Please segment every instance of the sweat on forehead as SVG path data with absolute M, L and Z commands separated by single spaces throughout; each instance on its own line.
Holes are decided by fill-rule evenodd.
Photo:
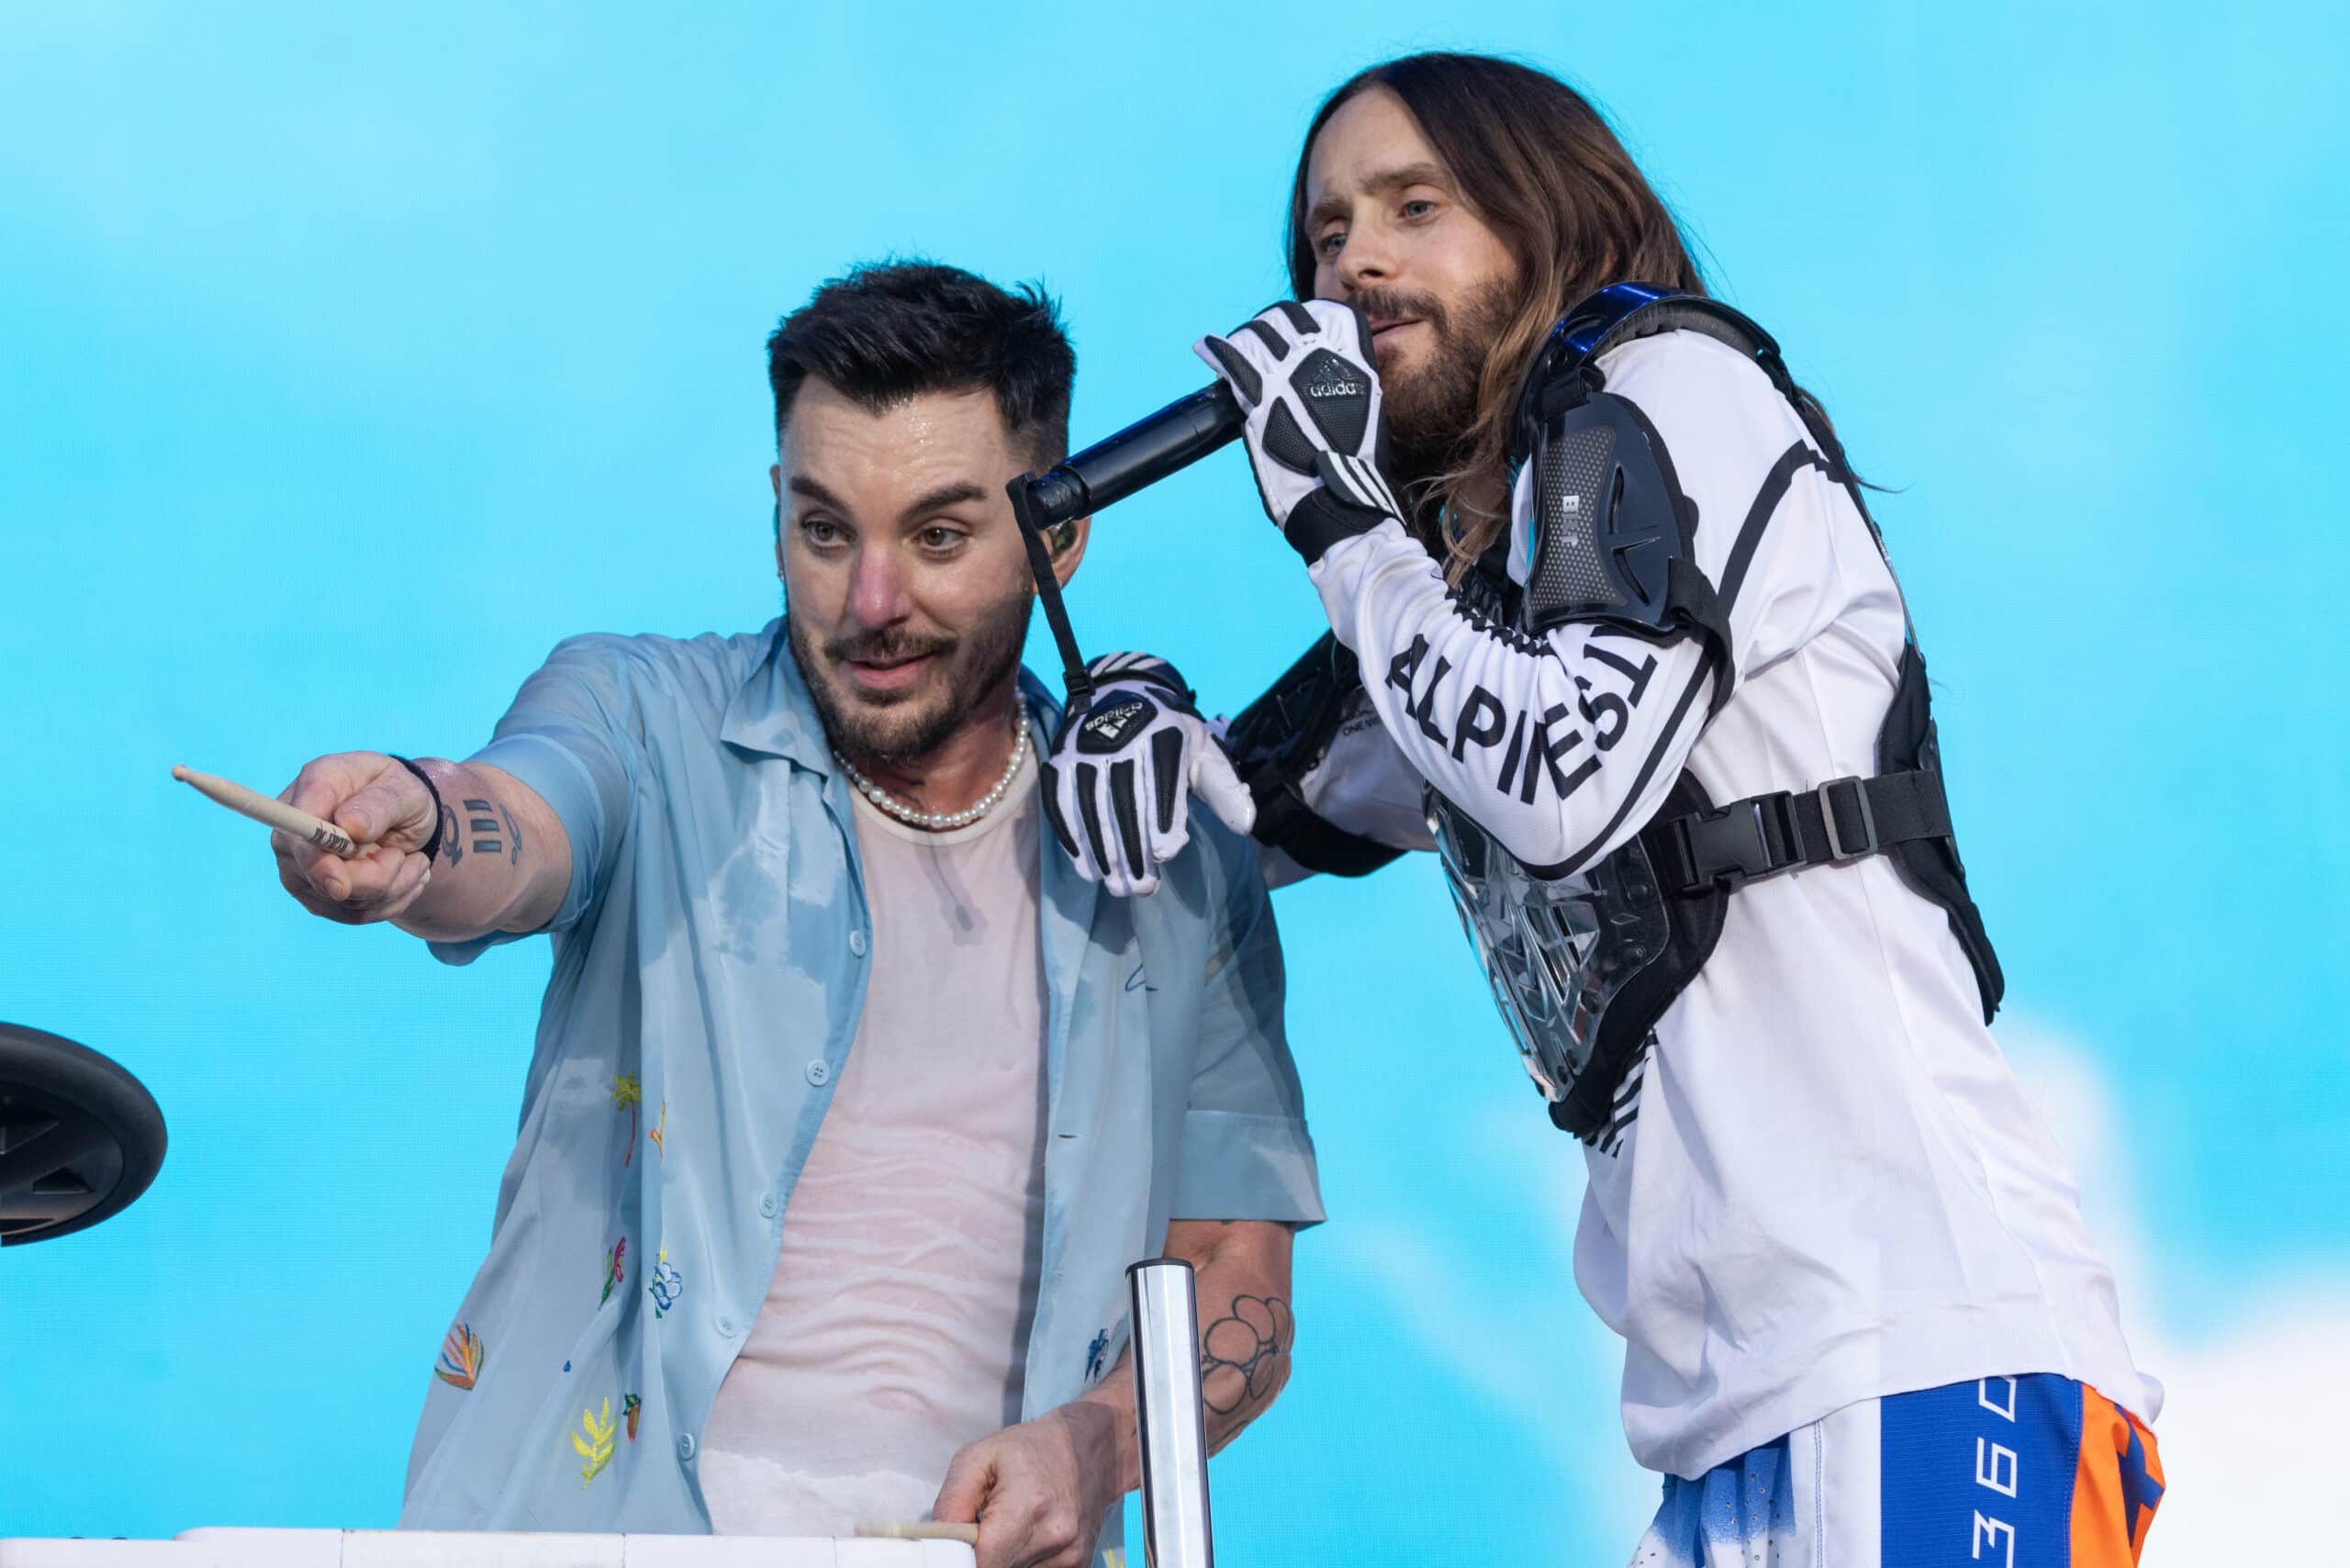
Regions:
M 880 398 L 860 396 L 817 375 L 807 379 L 796 392 L 779 435 L 779 453 L 788 464 L 794 455 L 820 465 L 827 454 L 851 448 L 891 452 L 901 461 L 917 463 L 939 452 L 1019 451 L 1019 442 L 1008 430 L 998 402 L 986 387 L 966 387 Z

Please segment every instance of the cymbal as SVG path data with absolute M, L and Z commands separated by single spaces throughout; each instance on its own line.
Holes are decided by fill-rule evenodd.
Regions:
M 148 1188 L 162 1163 L 167 1141 L 162 1114 L 139 1079 L 105 1056 L 61 1036 L 27 1026 L 0 1023 L 0 1245 L 15 1245 L 68 1235 L 118 1214 Z

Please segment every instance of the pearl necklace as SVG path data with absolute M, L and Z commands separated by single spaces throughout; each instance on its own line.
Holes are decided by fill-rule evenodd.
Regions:
M 1031 733 L 1024 710 L 1015 714 L 1015 745 L 1005 772 L 979 801 L 965 810 L 953 812 L 930 812 L 902 802 L 869 779 L 834 748 L 834 755 L 856 788 L 878 809 L 900 821 L 925 830 L 941 831 L 962 827 L 979 820 L 1000 803 L 1027 758 Z

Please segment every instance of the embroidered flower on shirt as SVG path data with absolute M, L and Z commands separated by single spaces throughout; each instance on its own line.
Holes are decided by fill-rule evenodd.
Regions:
M 574 1449 L 586 1462 L 582 1469 L 583 1489 L 609 1466 L 616 1449 L 616 1426 L 610 1415 L 608 1396 L 602 1401 L 600 1412 L 584 1409 L 582 1418 L 583 1435 L 574 1435 L 571 1439 Z
M 609 1300 L 614 1287 L 624 1281 L 624 1259 L 627 1243 L 624 1237 L 618 1240 L 607 1257 L 604 1282 L 599 1305 Z
M 656 1261 L 648 1288 L 648 1293 L 655 1302 L 656 1318 L 665 1316 L 667 1310 L 675 1305 L 682 1292 L 683 1279 L 679 1270 L 667 1260 L 666 1249 L 660 1249 L 656 1256 Z
M 627 1108 L 630 1115 L 630 1128 L 623 1162 L 625 1168 L 632 1162 L 634 1144 L 638 1126 L 639 1107 L 643 1097 L 640 1079 L 634 1075 L 619 1074 L 614 1077 L 611 1097 L 615 1103 Z
M 437 1378 L 461 1390 L 471 1390 L 475 1385 L 485 1360 L 484 1342 L 462 1321 L 451 1329 L 445 1338 L 434 1372 Z
M 656 1148 L 656 1152 L 666 1164 L 666 1153 L 665 1139 L 666 1105 L 665 1099 L 661 1103 L 655 1127 L 649 1130 L 647 1137 Z
M 1111 1337 L 1107 1328 L 1099 1331 L 1088 1346 L 1084 1375 L 1089 1383 L 1098 1378 L 1102 1372 L 1103 1359 Z
M 640 1396 L 633 1393 L 625 1393 L 623 1396 L 625 1425 L 628 1438 L 632 1442 L 637 1439 L 641 1402 Z

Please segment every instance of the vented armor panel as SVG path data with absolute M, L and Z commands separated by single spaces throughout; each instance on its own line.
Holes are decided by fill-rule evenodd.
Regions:
M 1538 462 L 1535 499 L 1543 524 L 1528 590 L 1537 603 L 1621 607 L 1625 601 L 1601 568 L 1595 532 L 1613 497 L 1602 494 L 1613 477 L 1616 432 L 1612 425 L 1592 425 L 1572 430 L 1542 447 Z

